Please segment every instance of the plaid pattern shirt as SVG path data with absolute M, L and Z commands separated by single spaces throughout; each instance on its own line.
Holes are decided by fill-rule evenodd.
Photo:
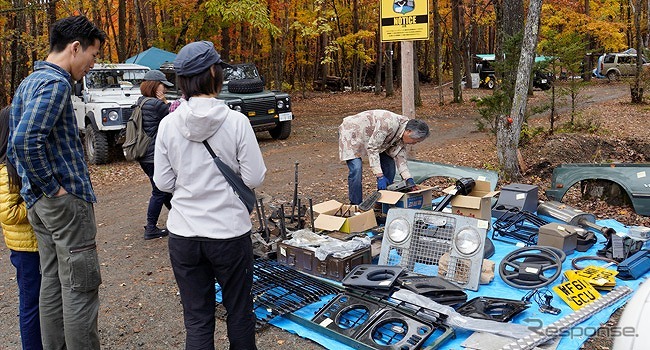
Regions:
M 24 79 L 15 93 L 10 112 L 10 132 L 7 152 L 9 159 L 15 166 L 22 179 L 21 194 L 29 208 L 43 195 L 50 197 L 54 196 L 61 186 L 68 192 L 89 202 L 97 202 L 92 186 L 79 133 L 71 99 L 72 84 L 70 74 L 59 66 L 43 61 L 36 61 L 34 67 L 34 72 Z

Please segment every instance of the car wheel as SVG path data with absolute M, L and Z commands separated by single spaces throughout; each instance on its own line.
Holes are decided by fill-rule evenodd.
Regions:
M 261 92 L 264 88 L 264 82 L 259 78 L 252 79 L 248 79 L 230 80 L 228 83 L 228 91 L 232 93 L 239 93 L 244 94 Z
M 108 144 L 107 135 L 100 131 L 94 129 L 92 125 L 86 125 L 85 140 L 86 156 L 90 164 L 103 164 L 108 162 Z
M 285 121 L 278 124 L 274 128 L 269 130 L 270 135 L 273 139 L 282 140 L 286 139 L 290 136 L 291 130 L 291 121 Z
M 487 87 L 490 89 L 494 89 L 495 88 L 495 84 L 494 80 L 490 79 L 487 83 Z
M 609 81 L 617 81 L 619 78 L 619 74 L 615 71 L 611 71 L 607 73 L 607 77 Z

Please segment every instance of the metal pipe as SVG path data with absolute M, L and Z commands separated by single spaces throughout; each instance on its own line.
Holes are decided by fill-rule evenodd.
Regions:
M 309 201 L 310 213 L 310 217 L 312 232 L 316 233 L 315 232 L 314 215 L 313 208 L 313 204 L 311 196 L 308 200 Z
M 264 206 L 262 198 L 259 199 L 259 204 L 264 224 L 265 241 L 268 243 L 270 240 L 270 231 L 268 227 L 268 223 L 266 217 L 264 209 Z
M 291 223 L 293 223 L 295 208 L 297 203 L 298 193 L 298 166 L 299 162 L 295 160 L 294 184 L 294 192 L 292 204 L 291 217 Z
M 284 208 L 284 204 L 281 204 L 280 209 L 280 232 L 282 240 L 285 240 L 287 236 L 286 235 L 285 219 Z

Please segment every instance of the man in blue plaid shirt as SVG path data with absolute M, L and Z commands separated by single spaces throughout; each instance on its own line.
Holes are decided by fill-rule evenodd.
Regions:
M 34 62 L 34 72 L 24 79 L 15 93 L 10 112 L 10 138 L 7 153 L 22 179 L 21 195 L 27 203 L 28 216 L 38 240 L 42 278 L 39 304 L 43 347 L 47 349 L 100 349 L 97 321 L 99 306 L 98 290 L 101 280 L 96 244 L 96 226 L 93 205 L 96 201 L 84 155 L 71 99 L 73 82 L 81 80 L 92 67 L 106 36 L 84 16 L 73 16 L 58 21 L 53 25 L 50 35 L 50 51 L 45 61 Z

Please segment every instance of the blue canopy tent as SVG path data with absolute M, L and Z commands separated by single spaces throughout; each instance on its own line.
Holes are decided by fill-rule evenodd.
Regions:
M 154 47 L 148 49 L 131 57 L 126 59 L 124 63 L 133 63 L 143 65 L 148 67 L 151 69 L 159 69 L 160 65 L 166 62 L 173 62 L 177 54 L 170 52 Z

